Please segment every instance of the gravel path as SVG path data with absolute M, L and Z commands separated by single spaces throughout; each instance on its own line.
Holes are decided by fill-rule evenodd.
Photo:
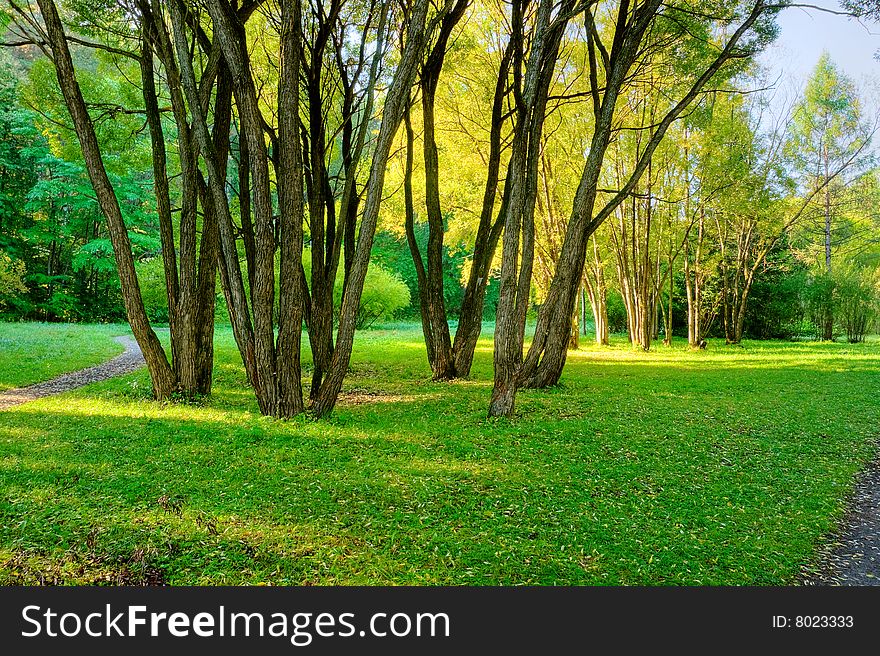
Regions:
M 0 411 L 40 398 L 68 391 L 89 384 L 131 372 L 144 365 L 144 359 L 140 349 L 133 337 L 127 336 L 119 336 L 114 339 L 125 347 L 125 351 L 118 356 L 102 364 L 87 368 L 57 377 L 47 381 L 20 388 L 11 389 L 0 393 Z
M 848 514 L 836 535 L 832 537 L 827 547 L 827 552 L 817 572 L 805 578 L 804 583 L 808 585 L 880 586 L 880 455 L 859 476 Z

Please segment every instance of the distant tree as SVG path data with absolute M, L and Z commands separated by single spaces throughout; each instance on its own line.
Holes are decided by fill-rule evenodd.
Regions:
M 824 247 L 824 269 L 829 275 L 832 271 L 832 251 L 836 244 L 833 233 L 844 193 L 853 176 L 867 158 L 858 154 L 864 153 L 873 131 L 864 121 L 860 104 L 853 82 L 843 75 L 825 52 L 821 56 L 808 81 L 802 98 L 794 110 L 791 130 L 786 148 L 793 167 L 800 177 L 802 186 L 813 191 L 822 191 L 815 194 L 815 200 L 806 214 L 820 217 L 822 240 Z M 831 339 L 833 330 L 833 314 L 827 313 L 823 330 L 823 339 Z

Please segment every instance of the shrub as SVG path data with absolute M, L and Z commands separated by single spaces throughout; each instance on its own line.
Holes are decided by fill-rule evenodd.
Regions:
M 368 268 L 361 297 L 356 323 L 357 328 L 366 328 L 378 321 L 387 321 L 393 319 L 398 312 L 410 306 L 411 298 L 409 288 L 399 275 L 372 261 Z M 340 265 L 334 284 L 334 321 L 338 322 L 343 290 L 344 273 Z M 311 254 L 309 249 L 304 249 L 302 261 L 307 282 L 311 285 Z
M 626 308 L 621 294 L 617 291 L 612 289 L 607 289 L 607 314 L 609 331 L 612 333 L 622 333 L 627 331 L 628 329 Z
M 878 293 L 876 272 L 867 269 L 848 266 L 836 271 L 834 275 L 835 283 L 835 306 L 837 323 L 846 335 L 849 343 L 856 343 L 863 342 L 867 333 L 874 326 L 878 313 Z
M 826 272 L 813 276 L 805 287 L 804 294 L 807 316 L 814 327 L 816 337 L 820 339 L 831 339 L 835 331 L 845 334 L 849 343 L 858 343 L 864 341 L 865 337 L 874 327 L 880 314 L 880 289 L 878 289 L 878 272 L 872 269 L 849 264 L 835 268 L 831 274 Z
M 385 321 L 393 319 L 396 312 L 410 305 L 410 290 L 399 276 L 373 263 L 368 269 L 358 311 L 356 323 L 357 328 L 367 328 L 377 321 Z M 334 312 L 338 320 L 342 300 L 343 282 L 343 277 L 340 272 L 336 279 L 334 290 Z
M 807 281 L 804 290 L 804 302 L 807 317 L 813 327 L 815 339 L 832 339 L 835 307 L 835 289 L 836 283 L 833 276 L 824 272 L 813 276 Z
M 0 309 L 4 308 L 9 302 L 21 294 L 27 292 L 24 283 L 25 267 L 23 262 L 13 259 L 4 253 L 0 253 Z
M 760 339 L 789 339 L 799 334 L 802 329 L 804 311 L 802 295 L 807 279 L 807 271 L 799 266 L 789 269 L 776 269 L 766 273 L 755 281 L 750 292 L 745 321 L 745 333 L 750 337 Z

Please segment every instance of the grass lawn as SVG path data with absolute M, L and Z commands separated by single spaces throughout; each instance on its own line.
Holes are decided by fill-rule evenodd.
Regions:
M 111 337 L 128 333 L 128 326 L 107 325 L 40 324 L 27 323 L 0 323 L 0 391 L 44 381 L 59 375 L 97 364 L 109 359 L 123 351 L 123 346 L 113 341 Z
M 840 517 L 855 473 L 873 457 L 880 430 L 880 345 L 749 342 L 737 348 L 712 340 L 707 351 L 689 352 L 683 342 L 647 354 L 633 351 L 620 339 L 610 348 L 587 347 L 570 355 L 561 387 L 520 393 L 515 420 L 486 420 L 485 412 L 491 385 L 491 340 L 481 340 L 471 381 L 431 383 L 419 331 L 412 327 L 360 333 L 339 408 L 329 420 L 276 421 L 259 416 L 228 329 L 218 334 L 215 394 L 205 405 L 165 405 L 146 400 L 148 381 L 145 371 L 0 413 L 0 582 L 234 584 L 789 584 L 817 558 L 817 545 Z M 13 326 L 36 352 L 61 335 L 82 333 L 81 342 L 94 343 L 95 329 L 31 325 Z M 8 332 L 3 333 L 0 362 L 10 361 Z M 110 354 L 114 329 L 103 329 Z

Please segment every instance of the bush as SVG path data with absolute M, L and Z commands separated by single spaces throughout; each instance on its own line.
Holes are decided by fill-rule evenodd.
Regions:
M 411 299 L 405 308 L 401 308 L 399 314 L 418 319 L 420 315 L 416 269 L 405 236 L 379 230 L 376 235 L 371 253 L 371 267 L 377 264 L 404 282 L 409 290 Z M 467 268 L 469 249 L 462 245 L 446 243 L 443 248 L 443 270 L 444 302 L 448 317 L 453 318 L 459 315 L 463 300 L 466 281 L 463 274 Z M 428 236 L 428 225 L 424 222 L 416 222 L 414 228 L 416 239 L 424 260 L 426 256 Z M 491 293 L 487 293 L 486 307 L 490 307 L 492 302 Z M 494 310 L 488 313 L 494 317 Z
M 407 286 L 400 277 L 372 263 L 368 269 L 358 311 L 356 323 L 357 328 L 367 328 L 377 321 L 385 321 L 393 319 L 397 311 L 410 305 L 410 292 Z M 341 273 L 337 277 L 334 289 L 334 312 L 338 320 L 342 300 L 343 282 L 343 277 Z
M 789 339 L 800 334 L 802 330 L 804 310 L 802 295 L 807 279 L 807 271 L 803 268 L 797 267 L 790 269 L 776 269 L 766 273 L 755 281 L 750 292 L 745 321 L 745 332 L 747 336 L 758 339 Z
M 833 339 L 833 329 L 835 306 L 835 292 L 836 282 L 833 276 L 825 271 L 809 278 L 804 289 L 805 314 L 813 328 L 815 339 Z
M 361 297 L 356 323 L 357 328 L 366 328 L 378 321 L 388 321 L 394 319 L 398 312 L 410 306 L 411 298 L 409 289 L 400 276 L 373 262 L 368 268 Z M 344 273 L 340 265 L 334 284 L 334 321 L 338 322 L 343 290 Z M 311 254 L 309 249 L 304 249 L 302 262 L 307 282 L 311 285 Z
M 807 316 L 814 329 L 816 339 L 826 339 L 833 338 L 835 332 L 845 334 L 850 343 L 863 342 L 866 336 L 875 326 L 880 315 L 880 292 L 876 270 L 855 265 L 846 265 L 834 269 L 832 273 L 823 272 L 811 278 L 805 288 L 804 295 Z
M 850 343 L 863 342 L 866 335 L 876 321 L 878 313 L 878 292 L 876 272 L 867 269 L 848 266 L 834 273 L 835 290 L 835 311 L 837 323 L 846 335 Z
M 626 308 L 621 294 L 617 291 L 612 289 L 607 289 L 607 315 L 609 332 L 614 333 L 626 333 L 628 329 Z
M 24 283 L 25 269 L 24 263 L 18 260 L 14 260 L 5 253 L 0 253 L 0 309 L 4 308 L 11 301 L 27 291 Z

